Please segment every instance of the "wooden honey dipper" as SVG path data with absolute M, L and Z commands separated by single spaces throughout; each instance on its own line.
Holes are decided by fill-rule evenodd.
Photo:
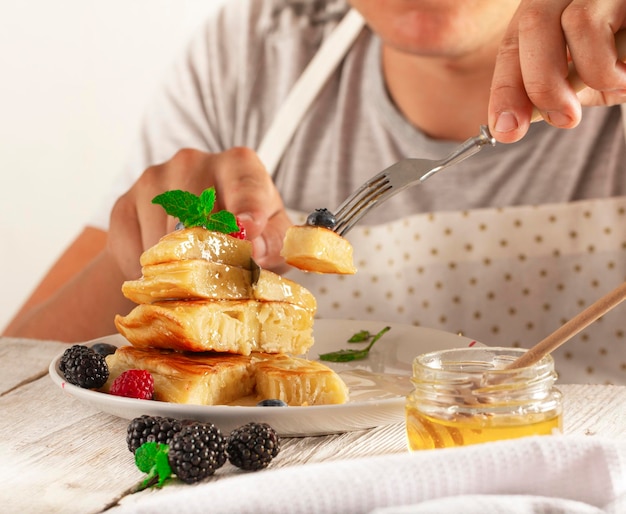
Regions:
M 510 370 L 533 365 L 546 355 L 549 354 L 620 303 L 626 298 L 626 282 L 613 290 L 596 301 L 545 338 L 530 349 L 506 367 L 505 369 Z

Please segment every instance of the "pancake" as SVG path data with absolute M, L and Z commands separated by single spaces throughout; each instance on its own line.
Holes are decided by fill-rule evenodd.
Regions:
M 297 355 L 306 353 L 313 344 L 313 316 L 310 311 L 286 302 L 261 302 L 254 300 L 222 300 L 218 301 L 173 301 L 137 305 L 127 316 L 115 316 L 115 324 L 119 332 L 134 346 L 166 348 L 182 351 L 206 352 L 211 351 L 235 353 L 247 355 L 254 351 L 270 353 L 291 353 Z
M 108 392 L 113 381 L 122 373 L 130 369 L 140 369 L 149 371 L 154 379 L 154 400 L 177 403 L 205 405 L 227 404 L 239 398 L 252 394 L 254 390 L 255 376 L 250 364 L 250 357 L 231 354 L 196 354 L 189 356 L 169 350 L 145 349 L 126 346 L 120 348 L 113 354 L 106 357 L 110 375 L 102 390 Z
M 143 266 L 141 279 L 123 282 L 122 291 L 124 295 L 137 304 L 145 304 L 174 299 L 196 299 L 231 300 L 252 299 L 260 301 L 284 301 L 314 312 L 316 308 L 316 299 L 307 289 L 296 283 L 267 270 L 260 270 L 258 278 L 253 284 L 252 273 L 249 269 L 201 259 L 189 259 Z
M 331 230 L 320 226 L 300 225 L 290 227 L 286 232 L 281 253 L 287 264 L 304 271 L 326 274 L 353 274 L 357 271 L 353 263 L 353 248 L 349 241 Z
M 114 379 L 127 369 L 145 369 L 153 375 L 155 384 L 155 400 L 175 403 L 205 405 L 238 404 L 253 404 L 262 399 L 279 399 L 293 406 L 331 404 L 341 404 L 348 400 L 348 390 L 341 378 L 332 370 L 321 363 L 291 356 L 254 353 L 250 356 L 210 353 L 178 353 L 170 350 L 122 346 L 113 354 L 106 357 L 110 372 L 109 378 L 102 390 L 107 393 Z
M 250 241 L 238 239 L 219 232 L 210 231 L 200 226 L 186 229 L 176 230 L 165 235 L 153 246 L 143 252 L 140 258 L 141 265 L 145 266 L 167 262 L 191 259 L 201 259 L 249 269 L 252 256 L 252 245 Z
M 348 399 L 349 393 L 346 385 L 335 372 L 320 362 L 289 356 L 283 354 L 273 355 L 253 354 L 252 358 L 255 370 L 257 395 L 261 398 L 278 398 L 291 405 L 320 405 L 345 403 Z

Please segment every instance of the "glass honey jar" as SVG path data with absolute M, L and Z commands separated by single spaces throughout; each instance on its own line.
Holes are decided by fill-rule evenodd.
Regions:
M 406 427 L 409 450 L 414 450 L 452 447 L 534 435 L 546 435 L 562 432 L 562 395 L 554 386 L 557 376 L 555 371 L 553 358 L 549 355 L 531 366 L 510 370 L 504 368 L 524 353 L 524 349 L 490 347 L 476 347 L 437 351 L 417 356 L 413 362 L 413 391 L 406 399 Z

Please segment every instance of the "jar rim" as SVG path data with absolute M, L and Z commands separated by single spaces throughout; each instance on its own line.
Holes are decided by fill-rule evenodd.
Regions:
M 425 372 L 457 373 L 466 375 L 492 373 L 500 375 L 515 374 L 522 374 L 531 370 L 535 373 L 543 369 L 548 370 L 554 370 L 554 359 L 549 353 L 537 362 L 528 366 L 509 370 L 505 369 L 506 365 L 511 363 L 529 350 L 522 348 L 481 346 L 479 347 L 467 347 L 437 350 L 419 355 L 413 359 L 414 376 L 419 369 Z M 500 365 L 495 366 L 494 357 Z M 448 366 L 455 363 L 461 367 Z

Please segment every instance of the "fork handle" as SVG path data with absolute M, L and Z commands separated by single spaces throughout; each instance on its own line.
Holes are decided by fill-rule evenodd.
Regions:
M 434 167 L 418 179 L 421 183 L 442 169 L 466 159 L 480 150 L 483 146 L 488 145 L 495 146 L 496 142 L 495 138 L 491 135 L 487 126 L 481 125 L 479 135 L 470 138 L 460 145 L 450 154 L 446 157 L 438 161 L 438 165 Z
M 573 63 L 570 62 L 567 79 L 576 93 L 580 92 L 587 87 L 579 75 Z M 620 61 L 626 61 L 626 29 L 618 31 L 615 35 L 615 42 L 618 58 Z M 541 121 L 544 118 L 535 106 L 531 118 L 531 122 Z

